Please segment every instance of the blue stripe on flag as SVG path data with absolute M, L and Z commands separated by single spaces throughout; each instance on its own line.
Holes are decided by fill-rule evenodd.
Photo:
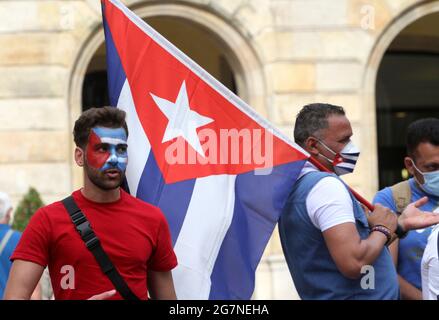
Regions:
M 137 197 L 160 208 L 166 217 L 170 228 L 173 244 L 175 245 L 183 223 L 192 195 L 195 183 L 195 179 L 187 180 L 172 184 L 166 184 L 160 170 L 157 165 L 153 152 L 151 152 L 149 156 L 143 172 L 140 179 L 137 191 Z
M 251 172 L 237 176 L 235 187 L 235 207 L 232 222 L 220 249 L 211 277 L 211 289 L 209 299 L 248 299 L 254 291 L 255 271 L 268 241 L 278 220 L 284 205 L 302 168 L 305 160 L 274 167 L 271 175 L 255 175 Z
M 106 52 L 107 65 L 108 85 L 109 98 L 111 106 L 117 106 L 119 98 L 121 91 L 126 79 L 126 75 L 116 48 L 114 44 L 110 29 L 107 23 L 106 17 L 102 9 L 104 30 L 105 34 Z M 101 5 L 104 6 L 104 4 Z

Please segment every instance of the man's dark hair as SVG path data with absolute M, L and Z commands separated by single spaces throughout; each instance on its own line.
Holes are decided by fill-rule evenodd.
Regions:
M 407 153 L 410 157 L 415 158 L 415 151 L 419 144 L 427 142 L 435 146 L 439 146 L 439 119 L 435 118 L 423 118 L 425 119 L 420 119 L 410 124 L 407 131 L 406 143 L 407 147 Z
M 297 115 L 294 130 L 294 138 L 295 142 L 302 146 L 308 137 L 317 135 L 319 130 L 324 129 L 328 127 L 328 117 L 332 115 L 337 115 L 344 116 L 345 112 L 343 108 L 339 106 L 329 104 L 319 103 L 312 103 L 304 106 Z
M 84 148 L 87 144 L 91 129 L 97 127 L 118 128 L 123 127 L 128 135 L 128 128 L 125 119 L 126 113 L 122 110 L 115 107 L 102 107 L 98 108 L 91 108 L 82 113 L 80 117 L 76 120 L 73 132 L 75 144 L 80 148 Z

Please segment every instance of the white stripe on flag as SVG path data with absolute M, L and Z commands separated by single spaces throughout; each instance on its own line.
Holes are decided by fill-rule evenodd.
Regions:
M 235 185 L 236 175 L 217 175 L 197 179 L 194 188 L 192 197 L 178 238 L 174 248 L 178 259 L 178 265 L 173 271 L 173 275 L 176 292 L 179 299 L 209 299 L 211 283 L 210 277 L 223 240 L 230 226 L 233 216 L 235 201 Z
M 149 141 L 139 120 L 133 100 L 129 84 L 126 79 L 120 94 L 117 107 L 125 111 L 126 113 L 126 120 L 129 130 L 129 134 L 127 142 L 128 144 L 128 159 L 129 159 L 126 172 L 126 177 L 131 195 L 136 196 L 139 182 L 149 155 L 151 148 Z

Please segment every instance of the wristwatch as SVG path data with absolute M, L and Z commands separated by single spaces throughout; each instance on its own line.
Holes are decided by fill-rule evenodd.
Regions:
M 398 223 L 397 222 L 397 227 L 395 231 L 395 233 L 399 239 L 402 239 L 406 237 L 408 233 L 408 231 L 404 231 L 400 224 Z

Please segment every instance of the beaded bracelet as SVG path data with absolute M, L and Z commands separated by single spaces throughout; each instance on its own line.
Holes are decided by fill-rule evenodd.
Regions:
M 372 228 L 370 232 L 371 233 L 375 231 L 381 232 L 382 233 L 387 237 L 387 241 L 385 245 L 387 246 L 391 241 L 392 240 L 392 236 L 390 230 L 386 227 L 382 225 L 377 225 L 373 227 Z

